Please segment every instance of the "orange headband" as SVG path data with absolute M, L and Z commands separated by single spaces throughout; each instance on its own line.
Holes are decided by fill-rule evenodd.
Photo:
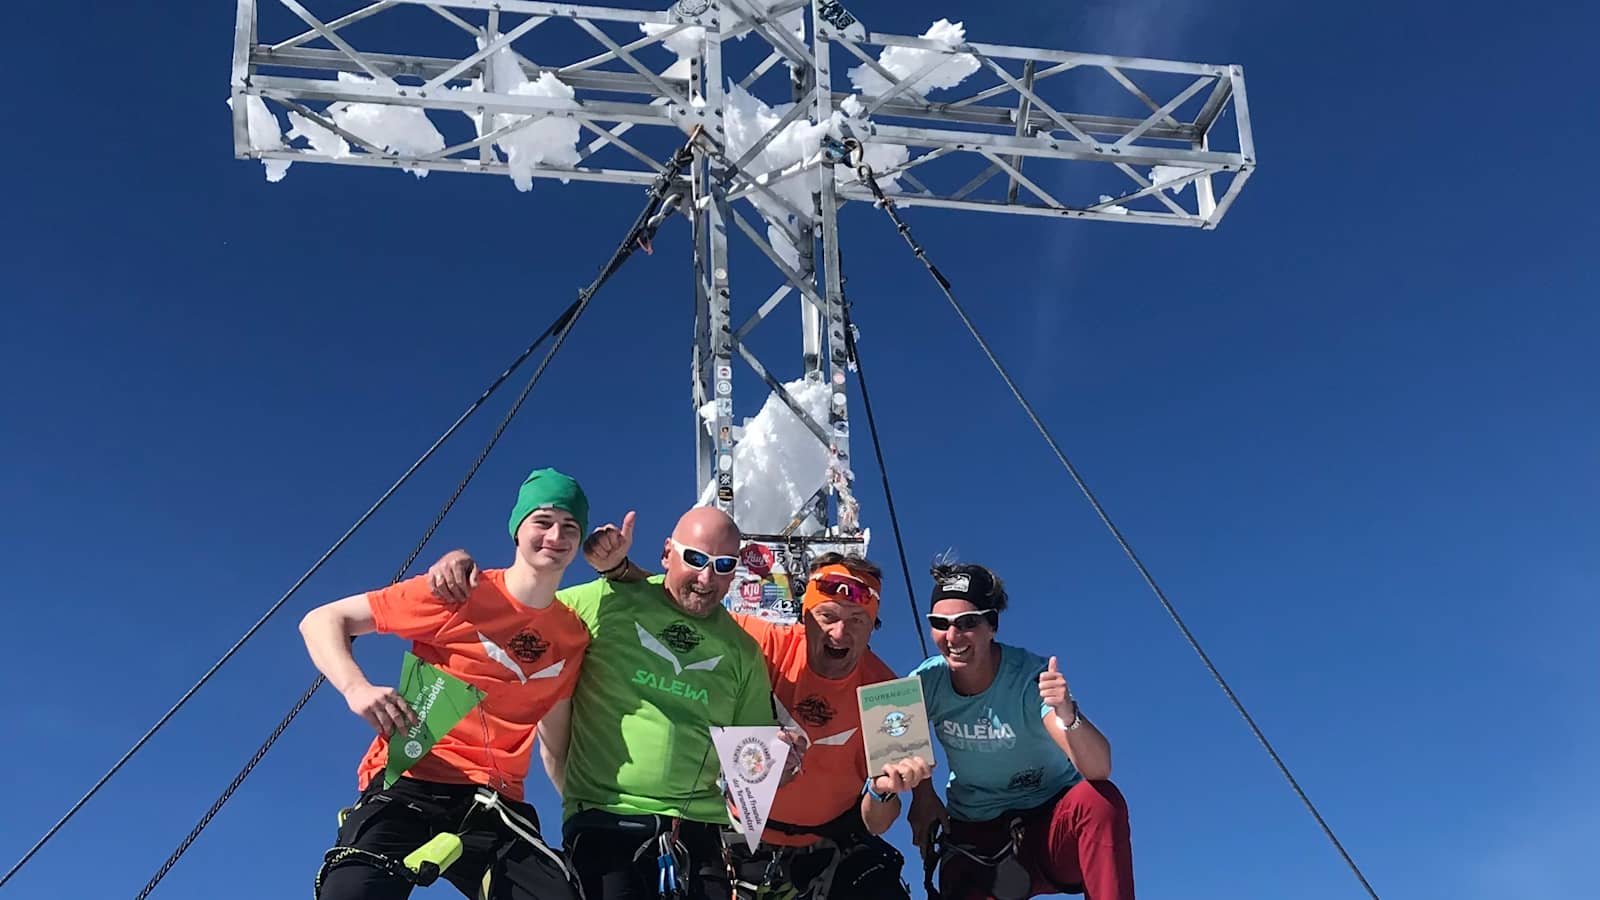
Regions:
M 866 609 L 875 620 L 878 614 L 880 582 L 870 576 L 852 571 L 843 564 L 832 564 L 823 567 L 812 574 L 803 593 L 802 612 L 807 613 L 820 604 L 825 602 L 856 603 Z M 860 601 L 853 601 L 847 597 L 835 596 L 825 592 L 820 582 L 824 580 L 841 580 L 846 580 L 862 587 L 865 595 Z

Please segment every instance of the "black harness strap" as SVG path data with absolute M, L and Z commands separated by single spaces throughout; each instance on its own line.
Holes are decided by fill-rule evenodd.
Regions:
M 323 864 L 319 869 L 314 882 L 314 897 L 320 898 L 324 880 L 329 872 L 341 865 L 359 862 L 369 864 L 392 876 L 402 878 L 417 886 L 426 887 L 434 883 L 441 873 L 438 867 L 430 863 L 422 867 L 421 871 L 414 871 L 400 861 L 392 857 L 355 847 L 337 846 L 326 852 Z

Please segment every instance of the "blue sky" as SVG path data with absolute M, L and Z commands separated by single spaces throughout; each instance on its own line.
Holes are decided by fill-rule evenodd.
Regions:
M 904 5 L 862 1 L 851 6 L 876 29 L 910 33 L 947 14 L 979 40 L 1242 64 L 1246 68 L 1261 169 L 1217 232 L 908 212 L 908 219 L 1068 451 L 1384 897 L 1563 899 L 1591 895 L 1600 718 L 1594 711 L 1600 428 L 1596 418 L 1595 187 L 1579 162 L 1596 135 L 1583 110 L 1594 11 L 1556 13 L 1541 6 L 1126 2 Z M 226 109 L 231 3 L 175 18 L 115 4 L 12 41 L 12 68 L 40 90 L 0 100 L 31 139 L 0 143 L 8 183 L 0 214 L 0 375 L 8 384 L 0 423 L 0 544 L 9 548 L 11 784 L 0 849 L 7 866 L 309 565 L 592 275 L 638 207 L 633 189 L 547 182 L 522 195 L 504 181 L 297 165 L 278 185 L 232 155 Z M 1356 885 L 882 218 L 862 205 L 844 215 L 855 313 L 920 596 L 930 556 L 949 546 L 1002 572 L 1015 598 L 1001 637 L 1059 657 L 1075 692 L 1115 745 L 1117 780 L 1131 800 L 1139 884 L 1146 897 L 1349 899 Z M 582 477 L 601 519 L 638 509 L 641 540 L 653 545 L 692 498 L 686 237 L 676 222 L 605 291 L 423 559 L 458 545 L 505 564 L 504 513 L 525 470 L 553 463 Z M 493 424 L 487 415 L 375 519 L 3 893 L 19 898 L 98 897 L 136 893 L 314 675 L 293 626 L 310 606 L 387 582 Z M 319 696 L 154 896 L 304 897 L 369 734 L 330 692 Z M 920 658 L 903 598 L 894 592 L 875 646 L 901 672 Z M 857 483 L 879 560 L 894 559 L 878 476 L 862 443 Z M 398 669 L 399 642 L 367 640 L 358 652 L 375 676 Z M 772 288 L 749 265 L 738 298 L 753 304 Z M 742 372 L 740 415 L 754 413 L 758 383 Z M 552 834 L 559 806 L 542 787 L 533 794 Z

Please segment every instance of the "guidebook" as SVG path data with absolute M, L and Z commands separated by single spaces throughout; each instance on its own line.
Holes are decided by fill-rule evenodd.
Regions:
M 931 763 L 934 759 L 930 731 L 919 677 L 912 676 L 857 688 L 868 773 L 879 774 L 885 765 L 918 756 Z

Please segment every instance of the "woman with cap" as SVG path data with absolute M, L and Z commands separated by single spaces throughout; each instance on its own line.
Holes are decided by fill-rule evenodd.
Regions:
M 542 840 L 535 808 L 524 802 L 524 785 L 537 734 L 547 725 L 564 722 L 589 639 L 587 627 L 555 596 L 564 572 L 577 555 L 587 530 L 588 502 L 576 480 L 552 468 L 532 471 L 520 488 L 507 526 L 516 550 L 510 567 L 477 572 L 464 603 L 447 604 L 434 596 L 433 578 L 423 575 L 327 604 L 308 613 L 299 626 L 312 661 L 344 698 L 351 710 L 378 731 L 358 767 L 359 801 L 342 815 L 335 845 L 315 880 L 319 900 L 403 898 L 440 875 L 469 896 L 501 900 L 573 900 L 580 896 L 565 860 Z M 458 721 L 434 723 L 432 715 L 455 705 L 436 702 L 446 681 L 429 673 L 410 702 L 398 690 L 370 681 L 350 653 L 351 638 L 376 631 L 408 639 L 416 659 L 474 688 L 476 702 Z
M 1132 900 L 1134 893 L 1128 805 L 1110 780 L 1111 756 L 1107 738 L 1083 715 L 1053 657 L 1045 658 L 995 638 L 1008 599 L 1002 580 L 983 565 L 940 565 L 934 566 L 929 626 L 939 654 L 917 666 L 930 724 L 948 759 L 947 801 L 941 802 L 929 781 L 915 789 L 908 818 L 915 840 L 926 856 L 934 850 L 936 827 L 945 828 L 938 891 L 943 900 L 1015 900 L 1043 894 L 1083 893 L 1091 900 Z

